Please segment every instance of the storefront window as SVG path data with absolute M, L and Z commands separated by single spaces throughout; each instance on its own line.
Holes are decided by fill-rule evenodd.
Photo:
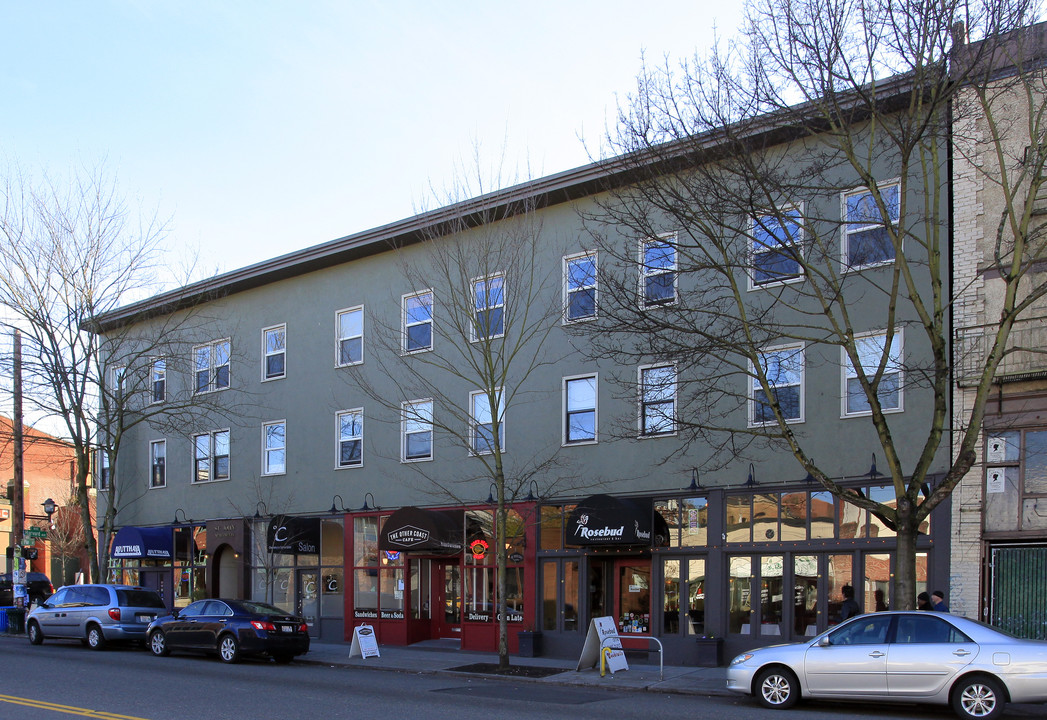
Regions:
M 403 566 L 383 566 L 380 570 L 379 578 L 380 598 L 379 596 L 380 615 L 381 619 L 404 619 L 404 603 L 405 591 L 404 570 Z
M 775 636 L 782 634 L 783 601 L 783 584 L 784 561 L 783 556 L 765 556 L 761 558 L 761 624 L 760 635 Z
M 705 559 L 689 559 L 687 563 L 687 583 L 688 592 L 687 625 L 689 635 L 705 635 L 705 590 L 706 586 Z
M 471 567 L 466 569 L 465 576 L 465 620 L 479 622 L 489 622 L 494 620 L 494 600 L 495 594 L 494 589 L 496 574 L 493 567 Z
M 327 617 L 342 617 L 344 613 L 344 583 L 343 578 L 344 550 L 343 525 L 341 520 L 322 520 L 321 527 L 321 615 Z
M 811 492 L 810 511 L 810 533 L 811 539 L 830 539 L 835 538 L 836 497 L 827 491 Z
M 175 562 L 174 567 L 174 607 L 179 608 L 184 607 L 195 600 L 208 597 L 206 582 L 206 566 L 207 562 L 206 545 L 206 529 L 202 526 L 184 526 L 175 528 L 173 533 Z
M 558 614 L 557 610 L 559 578 L 557 570 L 559 564 L 557 560 L 545 560 L 541 562 L 542 594 L 542 629 L 548 631 L 557 631 L 557 620 Z
M 782 493 L 781 500 L 780 516 L 781 522 L 781 540 L 786 541 L 802 541 L 807 540 L 808 492 L 802 492 Z
M 679 547 L 680 525 L 680 511 L 679 502 L 673 498 L 667 500 L 656 500 L 654 503 L 654 511 L 663 518 L 668 528 L 669 533 L 668 542 L 668 547 Z
M 751 609 L 752 569 L 752 558 L 748 556 L 730 557 L 730 565 L 728 593 L 728 608 L 729 612 L 728 627 L 728 633 L 749 633 Z
M 818 556 L 797 555 L 793 557 L 794 581 L 794 606 L 793 613 L 794 635 L 804 637 L 817 635 L 818 566 Z
M 621 566 L 619 573 L 619 605 L 620 611 L 619 626 L 621 634 L 632 633 L 650 633 L 650 564 L 639 566 Z
M 681 583 L 680 572 L 681 560 L 673 559 L 666 559 L 663 563 L 663 632 L 667 634 L 679 633 L 680 605 L 680 587 Z
M 748 543 L 752 541 L 751 530 L 751 524 L 752 512 L 750 495 L 727 496 L 726 507 L 726 538 L 728 543 Z
M 829 624 L 833 625 L 841 621 L 840 610 L 843 601 L 842 588 L 846 585 L 854 586 L 854 576 L 853 569 L 854 561 L 853 554 L 833 554 L 828 556 L 827 569 L 827 583 Z
M 708 509 L 708 498 L 686 498 L 680 501 L 682 514 L 681 521 L 681 544 L 685 547 L 698 547 L 707 545 Z
M 893 486 L 874 486 L 869 489 L 869 498 L 874 501 L 895 509 L 897 503 L 896 496 Z M 896 531 L 890 528 L 881 520 L 874 515 L 870 514 L 869 537 L 877 538 L 892 537 L 896 537 Z
M 354 521 L 354 561 L 353 566 L 378 566 L 378 517 L 356 517 Z
M 868 514 L 866 510 L 844 500 L 839 500 L 840 528 L 840 538 L 845 539 L 862 538 L 867 537 L 866 532 L 866 527 Z
M 363 568 L 354 570 L 354 616 L 358 618 L 377 618 L 378 600 L 377 586 L 378 578 L 378 568 Z
M 864 559 L 864 572 L 865 576 L 864 597 L 860 603 L 866 612 L 887 610 L 890 596 L 890 580 L 891 576 L 890 555 L 885 553 L 867 553 Z
M 775 493 L 770 494 L 758 494 L 753 496 L 753 541 L 758 542 L 776 542 L 780 540 L 778 523 L 779 515 L 779 496 Z
M 574 506 L 542 505 L 540 512 L 540 550 L 563 550 L 563 524 L 564 512 L 569 513 Z

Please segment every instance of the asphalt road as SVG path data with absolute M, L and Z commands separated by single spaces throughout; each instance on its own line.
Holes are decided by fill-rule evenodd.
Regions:
M 900 719 L 943 720 L 954 717 L 944 709 L 894 705 L 870 709 L 859 705 L 805 704 L 793 712 L 764 711 L 747 698 L 689 696 L 595 688 L 554 686 L 499 679 L 404 673 L 368 669 L 247 661 L 237 665 L 225 665 L 212 658 L 179 655 L 158 659 L 139 649 L 88 650 L 77 643 L 48 642 L 36 648 L 20 637 L 0 637 L 0 720 L 54 720 L 82 716 L 99 720 L 242 720 L 249 718 L 285 720 L 371 718 L 490 720 L 495 717 L 517 720 L 633 720 L 711 718 L 718 720 L 807 720 Z M 1007 718 L 1046 717 L 1043 706 L 1019 706 L 1008 712 Z

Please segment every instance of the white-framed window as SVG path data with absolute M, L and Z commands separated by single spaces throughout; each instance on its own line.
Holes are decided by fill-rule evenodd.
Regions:
M 677 289 L 677 263 L 676 234 L 671 234 L 662 237 L 643 240 L 640 246 L 641 289 L 640 287 L 642 307 L 652 307 L 675 302 Z
M 150 464 L 151 468 L 150 483 L 150 488 L 161 488 L 166 486 L 166 440 L 150 441 Z
M 597 442 L 597 374 L 563 378 L 563 444 L 567 445 Z
M 345 366 L 358 364 L 362 362 L 363 337 L 363 306 L 340 310 L 336 315 L 336 331 L 337 335 L 336 362 L 337 366 Z
M 403 403 L 401 414 L 401 457 L 403 462 L 429 460 L 433 459 L 433 403 L 431 399 L 422 399 Z
M 166 399 L 166 358 L 154 358 L 151 363 L 150 370 L 151 403 L 163 403 Z
M 127 370 L 125 366 L 117 366 L 112 368 L 110 372 L 111 382 L 111 387 L 115 398 L 119 399 L 123 397 L 126 390 Z
M 895 258 L 895 249 L 884 221 L 884 216 L 877 205 L 872 191 L 865 187 L 842 195 L 842 209 L 844 217 L 843 248 L 843 259 L 845 268 L 854 269 L 893 262 Z M 879 185 L 878 189 L 891 224 L 897 226 L 900 210 L 900 185 L 897 181 Z
M 336 422 L 338 437 L 336 464 L 337 468 L 359 467 L 363 465 L 362 451 L 363 427 L 363 408 L 359 408 L 336 413 Z
M 776 423 L 770 400 L 776 401 L 783 416 L 787 422 L 802 422 L 804 418 L 805 399 L 804 392 L 805 349 L 803 345 L 791 345 L 765 349 L 759 355 L 759 362 L 771 388 L 772 398 L 768 398 L 762 388 L 754 368 L 750 367 L 751 371 L 749 401 L 749 426 L 758 426 Z
M 286 473 L 286 421 L 282 420 L 264 423 L 262 427 L 263 444 L 262 475 L 278 475 Z
M 903 351 L 903 333 L 900 328 L 892 336 L 884 370 L 877 391 L 877 397 L 883 412 L 897 412 L 903 410 L 902 373 Z M 841 349 L 843 370 L 843 416 L 867 415 L 871 413 L 871 407 L 860 383 L 858 372 L 843 349 Z M 887 334 L 883 332 L 862 335 L 855 338 L 855 344 L 862 371 L 866 377 L 871 379 L 875 374 L 884 355 L 887 344 Z
M 494 392 L 497 399 L 497 408 L 492 412 L 490 397 L 486 391 L 475 391 L 470 393 L 470 444 L 471 452 L 476 455 L 493 453 L 496 446 L 500 450 L 504 450 L 504 441 L 505 437 L 504 428 L 504 396 L 501 388 L 496 388 Z M 496 434 L 494 428 L 496 418 L 498 422 L 498 431 Z
M 410 294 L 402 296 L 403 353 L 410 353 L 431 350 L 433 346 L 433 290 L 428 290 Z
M 474 312 L 474 321 L 472 327 L 473 341 L 498 337 L 504 334 L 505 285 L 504 275 L 499 273 L 472 281 Z
M 110 467 L 108 451 L 104 448 L 99 448 L 96 452 L 96 486 L 99 491 L 108 491 L 110 486 Z
M 201 483 L 228 479 L 230 475 L 230 433 L 228 429 L 193 435 L 194 459 L 192 483 Z
M 676 432 L 676 397 L 677 375 L 675 365 L 655 365 L 639 367 L 640 409 L 639 427 L 641 436 L 651 436 L 668 435 Z
M 771 214 L 758 215 L 752 218 L 750 238 L 751 288 L 787 282 L 801 278 L 803 271 L 799 255 L 802 250 L 803 235 L 802 226 L 802 207 L 788 207 Z
M 593 319 L 597 314 L 597 255 L 594 251 L 564 257 L 564 322 L 572 322 Z
M 194 347 L 196 389 L 197 393 L 213 391 L 228 388 L 230 383 L 230 363 L 231 343 L 229 338 Z
M 262 333 L 263 353 L 262 380 L 266 381 L 285 377 L 286 369 L 286 325 L 280 325 L 263 329 Z

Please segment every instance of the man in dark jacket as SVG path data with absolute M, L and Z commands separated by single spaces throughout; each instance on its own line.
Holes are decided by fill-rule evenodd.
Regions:
M 852 586 L 848 585 L 844 585 L 841 590 L 844 599 L 840 608 L 840 622 L 857 615 L 861 614 L 861 610 L 854 598 L 854 590 Z

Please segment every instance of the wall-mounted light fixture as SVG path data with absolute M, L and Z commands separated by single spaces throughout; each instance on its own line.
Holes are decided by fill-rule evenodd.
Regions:
M 745 482 L 745 486 L 749 487 L 753 487 L 757 485 L 755 478 L 754 466 L 752 462 L 750 462 L 747 480 Z
M 701 489 L 699 477 L 699 473 L 697 468 L 692 468 L 691 479 L 690 486 L 686 489 L 693 492 Z
M 364 502 L 360 509 L 363 512 L 367 512 L 373 510 L 378 510 L 381 508 L 375 502 L 373 494 L 370 491 L 365 494 Z M 374 505 L 373 506 L 368 504 L 368 498 L 370 498 L 370 502 Z
M 177 508 L 174 514 L 174 519 L 172 524 L 176 526 L 178 525 L 191 523 L 191 519 L 187 520 L 185 512 L 182 508 Z M 182 514 L 182 519 L 180 523 L 178 516 L 179 512 Z

